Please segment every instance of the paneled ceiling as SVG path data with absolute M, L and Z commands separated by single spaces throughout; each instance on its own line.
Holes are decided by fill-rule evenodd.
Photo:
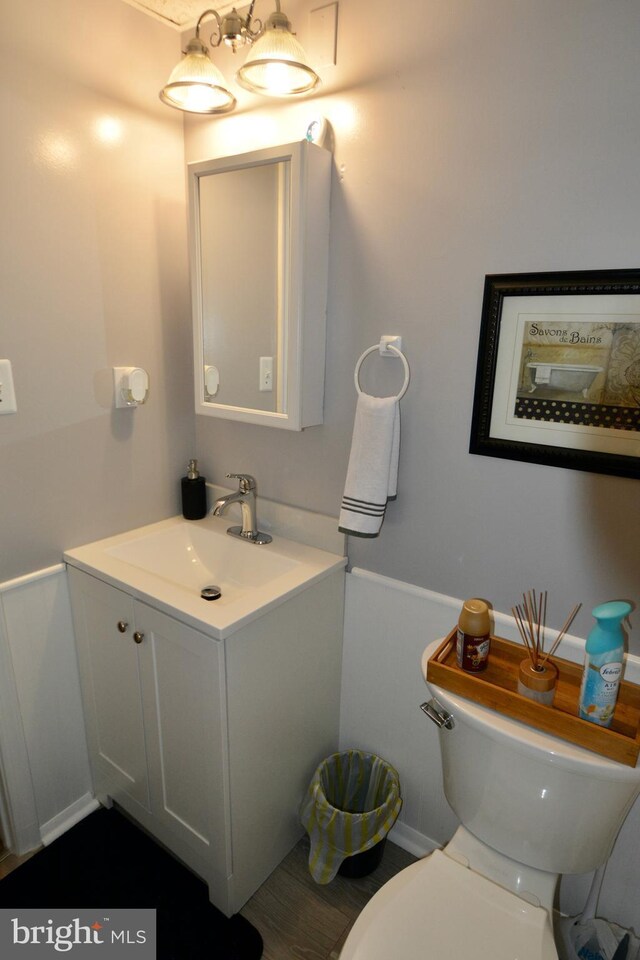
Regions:
M 204 10 L 213 6 L 206 0 L 125 0 L 123 1 L 151 16 L 179 30 L 186 29 L 194 25 Z M 231 9 L 234 3 L 224 2 L 215 4 L 215 9 L 222 14 Z M 237 3 L 238 8 L 245 5 L 242 1 Z

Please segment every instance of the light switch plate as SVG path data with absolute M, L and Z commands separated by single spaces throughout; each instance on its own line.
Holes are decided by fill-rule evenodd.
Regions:
M 273 357 L 260 357 L 259 390 L 262 392 L 271 392 L 273 389 Z
M 314 65 L 319 69 L 336 65 L 337 61 L 337 34 L 338 2 L 330 2 L 310 11 L 309 18 L 309 37 L 304 46 Z
M 11 361 L 3 358 L 0 362 L 0 415 L 16 413 L 17 407 L 12 372 Z

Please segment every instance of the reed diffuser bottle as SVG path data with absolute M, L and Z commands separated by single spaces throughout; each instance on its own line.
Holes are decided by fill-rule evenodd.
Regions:
M 579 609 L 580 603 L 575 607 L 557 636 L 548 652 L 544 652 L 545 638 L 545 625 L 547 610 L 547 591 L 543 591 L 537 597 L 535 589 L 523 595 L 523 604 L 511 608 L 528 655 L 521 662 L 518 675 L 518 693 L 546 706 L 552 706 L 558 679 L 558 668 L 549 658 L 553 655 Z

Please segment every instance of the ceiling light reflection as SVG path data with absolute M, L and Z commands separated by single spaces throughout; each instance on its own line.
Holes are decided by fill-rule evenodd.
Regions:
M 114 146 L 122 141 L 124 133 L 124 127 L 122 123 L 118 118 L 109 115 L 105 115 L 95 120 L 93 127 L 95 138 L 101 143 L 106 146 Z

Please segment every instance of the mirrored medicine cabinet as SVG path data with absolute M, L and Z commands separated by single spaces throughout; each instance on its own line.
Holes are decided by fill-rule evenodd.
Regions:
M 188 164 L 190 253 L 194 344 L 196 413 L 292 430 L 321 423 L 323 415 L 331 154 L 313 143 L 304 141 L 225 158 L 195 162 Z

